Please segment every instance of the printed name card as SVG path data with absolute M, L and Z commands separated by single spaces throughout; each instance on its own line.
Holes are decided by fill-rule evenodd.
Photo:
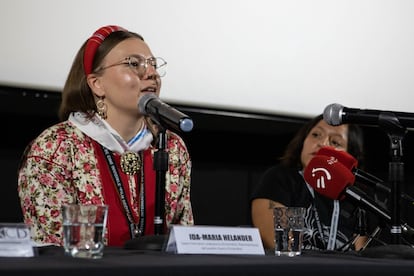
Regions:
M 258 255 L 263 255 L 265 254 L 259 232 L 257 228 L 237 227 L 196 226 L 184 226 L 174 225 L 170 230 L 170 232 L 165 251 L 180 254 L 235 254 Z
M 28 226 L 22 223 L 0 223 L 0 257 L 33 257 L 34 253 L 30 235 L 30 230 Z

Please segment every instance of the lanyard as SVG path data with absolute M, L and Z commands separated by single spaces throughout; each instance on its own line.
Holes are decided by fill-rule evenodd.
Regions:
M 140 173 L 141 175 L 140 190 L 139 223 L 134 223 L 134 221 L 132 213 L 132 209 L 128 203 L 123 185 L 116 165 L 111 151 L 109 151 L 106 147 L 102 146 L 103 151 L 110 169 L 111 174 L 113 178 L 122 204 L 124 208 L 125 214 L 129 224 L 131 238 L 136 238 L 144 234 L 145 218 L 145 206 L 144 179 L 143 160 L 142 163 Z M 130 179 L 134 177 L 133 175 L 129 175 Z
M 338 226 L 340 208 L 338 200 L 334 200 L 333 203 L 333 208 L 331 220 L 331 225 L 329 233 L 328 244 L 326 248 L 328 250 L 335 250 L 335 246 Z M 323 237 L 323 233 L 322 226 L 319 216 L 319 213 L 316 206 L 316 201 L 314 198 L 313 203 L 313 210 L 318 229 L 323 246 L 325 246 L 325 242 Z
M 329 250 L 335 250 L 335 246 L 338 227 L 340 209 L 340 205 L 338 200 L 333 200 L 333 207 L 331 221 L 331 225 L 329 233 L 328 244 L 326 249 Z M 323 236 L 323 231 L 322 226 L 316 204 L 314 189 L 305 181 L 306 185 L 310 192 L 313 198 L 313 204 L 312 202 L 313 208 L 313 210 L 318 229 L 323 246 L 325 246 L 325 242 Z M 303 176 L 303 171 L 298 172 Z
M 339 210 L 340 212 L 339 202 L 338 200 L 334 200 L 333 203 L 334 204 L 333 208 L 331 221 L 331 225 L 328 243 L 327 249 L 330 250 L 335 250 L 335 244 L 337 232 L 339 217 Z

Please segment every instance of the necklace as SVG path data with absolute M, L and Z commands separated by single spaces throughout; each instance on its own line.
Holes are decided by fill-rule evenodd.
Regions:
M 128 202 L 124 188 L 122 184 L 121 178 L 117 169 L 111 152 L 103 146 L 102 147 L 109 166 L 119 196 L 125 212 L 126 217 L 129 223 L 130 232 L 131 238 L 136 238 L 143 235 L 145 226 L 145 188 L 144 169 L 141 161 L 143 158 L 139 155 L 133 152 L 128 152 L 136 157 L 131 157 L 131 161 L 126 162 L 129 164 L 130 162 L 135 164 L 130 167 L 137 168 L 136 174 L 140 169 L 140 173 L 141 179 L 140 178 L 139 205 L 139 215 L 138 222 L 135 222 L 133 215 L 133 210 Z M 122 163 L 122 155 L 121 157 L 121 169 L 127 174 L 124 170 Z M 129 182 L 133 178 L 130 173 Z M 124 158 L 128 159 L 127 157 Z
M 125 151 L 121 156 L 120 161 L 120 165 L 123 172 L 129 175 L 134 175 L 140 170 L 141 166 L 141 158 L 139 154 L 135 152 L 131 151 Z

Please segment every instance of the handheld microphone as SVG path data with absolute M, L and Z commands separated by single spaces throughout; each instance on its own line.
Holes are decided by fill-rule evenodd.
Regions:
M 360 182 L 374 188 L 376 190 L 380 191 L 384 193 L 389 194 L 391 193 L 391 188 L 383 184 L 384 182 L 383 180 L 371 174 L 357 168 L 355 168 L 351 171 L 354 173 L 357 182 Z
M 322 155 L 317 155 L 309 162 L 304 171 L 304 179 L 316 192 L 333 200 L 344 199 L 345 195 L 344 193 L 347 189 L 348 186 L 352 186 L 355 181 L 355 177 L 350 170 L 341 163 L 335 157 Z
M 381 179 L 369 173 L 357 168 L 358 162 L 352 155 L 345 151 L 336 150 L 335 148 L 327 146 L 320 148 L 316 155 L 322 155 L 334 157 L 347 168 L 355 175 L 355 182 L 362 183 L 373 188 L 377 191 L 382 192 L 386 194 L 390 194 L 392 189 L 387 186 L 383 184 L 386 183 Z M 401 193 L 402 198 L 414 204 L 414 199 L 409 195 L 405 193 Z
M 376 202 L 368 197 L 365 192 L 354 186 L 355 178 L 354 174 L 347 168 L 339 162 L 336 158 L 332 157 L 316 155 L 309 163 L 304 172 L 304 179 L 317 193 L 334 200 L 342 200 L 348 197 L 356 201 L 371 211 L 379 215 L 386 220 L 390 222 L 391 218 L 387 211 L 376 204 Z
M 385 182 L 373 175 L 363 171 L 357 168 L 358 162 L 352 155 L 345 151 L 336 150 L 334 147 L 325 146 L 320 149 L 317 153 L 317 155 L 322 155 L 334 157 L 347 168 L 355 175 L 355 180 L 362 183 L 386 193 L 391 193 L 391 189 L 383 184 Z
M 151 93 L 145 93 L 139 98 L 138 107 L 140 112 L 144 115 L 148 115 L 157 123 L 164 127 L 179 131 L 188 132 L 192 130 L 193 126 L 193 122 L 190 117 L 165 103 L 160 100 L 155 94 Z
M 357 159 L 347 152 L 342 150 L 337 150 L 336 148 L 329 146 L 325 146 L 320 148 L 316 154 L 317 155 L 331 156 L 336 158 L 343 165 L 350 170 L 351 170 L 357 167 L 358 163 Z
M 365 109 L 361 109 L 351 108 L 345 107 L 337 103 L 328 105 L 324 110 L 323 115 L 324 120 L 329 124 L 335 126 L 348 123 L 351 123 L 377 126 L 385 123 L 390 124 L 394 124 L 401 125 L 408 128 L 414 128 L 414 113 L 387 111 Z
M 369 210 L 389 223 L 391 222 L 391 216 L 388 210 L 380 206 L 363 191 L 357 187 L 353 185 L 355 181 L 355 176 L 349 169 L 339 162 L 335 157 L 322 155 L 317 155 L 309 162 L 304 171 L 304 179 L 316 192 L 328 198 L 335 200 L 349 198 L 355 201 L 362 206 Z M 414 239 L 414 228 L 402 221 L 401 228 L 403 234 L 409 238 Z

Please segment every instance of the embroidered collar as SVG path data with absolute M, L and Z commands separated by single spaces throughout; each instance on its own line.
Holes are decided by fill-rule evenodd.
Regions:
M 126 142 L 106 121 L 101 119 L 98 115 L 94 115 L 90 120 L 87 116 L 87 114 L 80 112 L 71 113 L 68 120 L 81 130 L 81 131 L 95 140 L 100 144 L 112 151 L 121 154 L 128 151 L 138 152 L 149 148 L 154 136 L 147 128 L 145 124 L 129 142 Z

